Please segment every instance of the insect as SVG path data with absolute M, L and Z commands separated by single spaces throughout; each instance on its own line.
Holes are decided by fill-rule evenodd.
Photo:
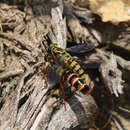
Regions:
M 55 70 L 57 74 L 61 77 L 60 86 L 63 90 L 63 86 L 62 82 L 67 81 L 72 86 L 76 88 L 76 90 L 80 91 L 81 92 L 86 95 L 87 94 L 88 94 L 92 91 L 92 87 L 88 81 L 88 76 L 85 72 L 81 67 L 79 63 L 69 54 L 66 50 L 59 47 L 55 44 L 50 44 L 49 51 L 48 50 L 49 54 L 47 56 L 47 61 L 54 65 L 55 65 L 56 70 L 55 68 Z

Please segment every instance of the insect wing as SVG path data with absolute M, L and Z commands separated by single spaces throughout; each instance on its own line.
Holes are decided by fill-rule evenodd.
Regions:
M 79 44 L 81 45 L 76 45 L 72 47 L 66 49 L 68 52 L 73 53 L 79 54 L 88 52 L 94 49 L 96 46 L 95 44 Z
M 98 59 L 92 60 L 90 59 L 84 62 L 81 61 L 81 66 L 85 69 L 98 69 L 103 62 L 102 60 L 96 60 Z
M 60 80 L 61 76 L 60 78 L 59 76 L 56 72 L 55 70 L 55 66 L 48 66 L 47 68 L 48 76 L 47 74 L 47 79 L 48 83 L 52 86 L 56 85 Z

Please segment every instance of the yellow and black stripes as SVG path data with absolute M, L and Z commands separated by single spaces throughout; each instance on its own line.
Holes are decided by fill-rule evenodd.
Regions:
M 51 53 L 53 56 L 55 63 L 56 61 L 57 67 L 56 72 L 60 75 L 58 76 L 63 76 L 64 78 L 62 79 L 68 82 L 78 90 L 84 94 L 88 94 L 90 93 L 92 89 L 89 85 L 89 84 L 88 80 L 85 79 L 88 79 L 88 76 L 81 67 L 79 63 L 74 59 L 73 58 L 65 49 L 60 48 L 55 44 L 50 44 L 51 52 Z M 58 61 L 58 65 L 57 63 Z
M 79 91 L 86 95 L 87 93 L 88 95 L 91 91 L 91 87 L 89 86 L 85 83 L 84 84 L 84 80 L 79 77 L 78 76 L 76 73 L 72 73 L 71 71 L 67 71 L 65 75 L 64 76 L 64 80 L 70 83 L 71 85 L 72 86 L 73 86 Z
M 86 75 L 84 71 L 79 64 L 79 63 L 72 59 L 70 62 L 71 62 L 69 66 L 70 66 L 70 70 L 73 70 L 73 72 L 77 73 L 81 79 L 84 79 L 82 80 L 86 81 L 86 77 L 88 77 L 87 73 Z
M 77 73 L 81 78 L 85 80 L 86 74 L 84 74 L 84 71 L 81 67 L 79 63 L 74 60 L 72 56 L 63 49 L 58 47 L 56 44 L 52 44 L 50 45 L 52 53 L 54 57 L 59 57 L 57 58 L 61 57 L 66 65 L 65 66 L 71 70 L 73 70 L 73 72 Z
M 63 49 L 58 47 L 56 44 L 52 44 L 50 45 L 52 53 L 56 59 L 56 57 L 59 57 L 63 60 L 66 65 L 67 65 L 72 58 L 72 56 Z

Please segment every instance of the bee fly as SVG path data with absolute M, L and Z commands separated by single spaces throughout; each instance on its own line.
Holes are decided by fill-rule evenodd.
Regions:
M 76 90 L 80 91 L 81 92 L 86 95 L 90 93 L 92 89 L 91 85 L 90 84 L 88 78 L 89 80 L 87 73 L 86 75 L 83 69 L 82 69 L 80 65 L 66 50 L 59 47 L 55 44 L 50 44 L 49 52 L 50 52 L 48 56 L 47 57 L 47 61 L 56 66 L 56 70 L 57 76 L 58 74 L 61 78 L 60 86 L 63 90 L 63 87 L 62 82 L 67 81 L 72 86 L 76 88 Z

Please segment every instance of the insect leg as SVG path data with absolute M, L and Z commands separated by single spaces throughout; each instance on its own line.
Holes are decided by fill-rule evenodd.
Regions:
M 44 73 L 44 77 L 43 77 L 45 81 L 45 88 L 48 88 L 47 78 L 48 72 L 47 73 L 47 68 L 46 64 L 43 68 Z
M 61 87 L 62 91 L 64 99 L 64 107 L 66 112 L 66 98 L 64 88 L 62 81 L 60 81 L 59 86 L 60 84 L 60 89 Z

